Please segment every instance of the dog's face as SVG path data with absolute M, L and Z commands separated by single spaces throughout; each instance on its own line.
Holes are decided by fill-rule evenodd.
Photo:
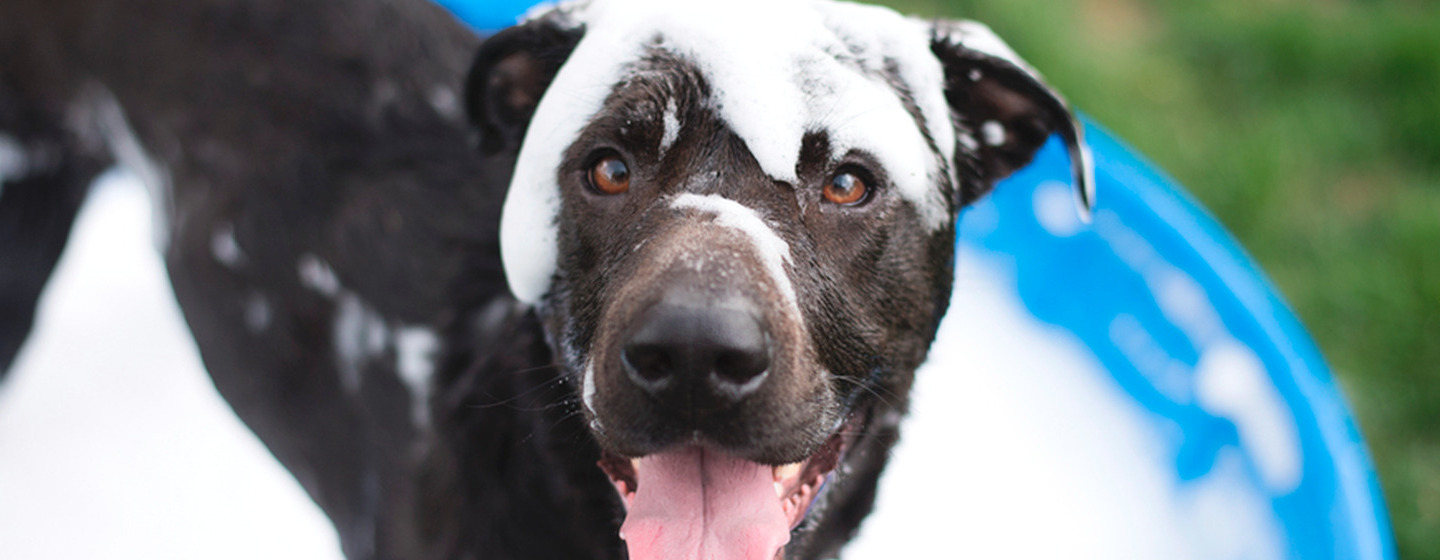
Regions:
M 1059 131 L 1071 147 L 1082 189 L 1089 181 L 1077 127 L 1062 101 L 985 29 L 973 23 L 928 23 L 861 5 L 799 2 L 715 8 L 634 0 L 570 4 L 488 41 L 471 75 L 469 107 L 488 150 L 516 150 L 516 167 L 501 229 L 507 276 L 517 297 L 536 304 L 556 353 L 572 379 L 606 461 L 601 462 L 630 510 L 623 529 L 632 558 L 771 557 L 802 522 L 855 441 L 890 412 L 902 412 L 913 372 L 923 360 L 950 298 L 956 212 L 1027 160 L 1050 133 Z

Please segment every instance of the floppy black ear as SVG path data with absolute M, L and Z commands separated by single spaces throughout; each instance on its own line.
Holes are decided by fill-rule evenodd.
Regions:
M 520 144 L 540 98 L 583 35 L 580 27 L 564 27 L 549 19 L 536 19 L 521 25 L 503 30 L 485 41 L 481 46 L 472 65 L 466 81 L 465 101 L 470 120 L 480 133 L 480 147 L 488 153 L 494 153 L 508 146 L 514 147 Z
M 967 205 L 988 192 L 999 181 L 1027 164 L 1051 134 L 1058 132 L 1068 148 L 1073 178 L 1082 212 L 1087 218 L 1094 201 L 1092 163 L 1083 139 L 1083 128 L 1063 98 L 984 25 L 969 21 L 938 21 L 933 24 L 932 50 L 941 62 L 945 75 L 945 93 L 956 122 L 958 141 L 955 165 L 961 173 L 958 206 Z

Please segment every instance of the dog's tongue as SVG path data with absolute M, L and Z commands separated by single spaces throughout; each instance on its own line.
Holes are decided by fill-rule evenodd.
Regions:
M 629 551 L 629 560 L 773 560 L 779 550 L 790 538 L 789 523 L 774 489 L 773 468 L 693 447 L 642 458 L 636 470 L 638 487 L 621 530 Z

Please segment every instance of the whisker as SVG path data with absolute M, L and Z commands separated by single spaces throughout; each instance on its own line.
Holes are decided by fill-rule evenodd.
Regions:
M 512 371 L 505 375 L 522 375 L 537 372 L 551 367 L 558 370 L 557 374 L 549 379 L 526 390 L 503 399 L 492 402 L 467 404 L 466 408 L 479 409 L 486 409 L 510 404 L 533 395 L 538 392 L 564 381 L 565 372 L 554 364 Z M 495 399 L 496 397 L 487 391 L 481 391 L 483 396 Z
M 848 383 L 857 388 L 864 391 L 878 399 L 883 403 L 889 406 L 898 406 L 901 397 L 882 387 L 878 387 L 871 383 L 869 379 L 860 379 L 852 376 L 840 375 L 833 375 L 834 379 Z M 882 390 L 888 394 L 882 394 Z

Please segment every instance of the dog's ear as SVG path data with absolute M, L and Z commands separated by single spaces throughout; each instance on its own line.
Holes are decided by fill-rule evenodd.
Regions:
M 958 142 L 955 165 L 962 173 L 958 204 L 961 208 L 985 194 L 999 181 L 1028 163 L 1051 134 L 1058 132 L 1068 148 L 1073 176 L 1082 213 L 1088 217 L 1094 199 L 1092 162 L 1083 140 L 1083 128 L 1065 100 L 986 26 L 972 21 L 938 21 L 933 23 L 932 50 L 942 64 L 945 76 L 945 95 L 957 124 Z M 965 178 L 967 168 L 978 181 Z
M 520 144 L 539 101 L 561 66 L 568 58 L 583 35 L 582 28 L 561 26 L 554 21 L 541 18 L 501 31 L 488 39 L 481 45 L 469 72 L 465 86 L 466 106 L 470 120 L 479 132 L 481 149 L 488 153 L 494 153 L 508 146 L 515 147 Z

